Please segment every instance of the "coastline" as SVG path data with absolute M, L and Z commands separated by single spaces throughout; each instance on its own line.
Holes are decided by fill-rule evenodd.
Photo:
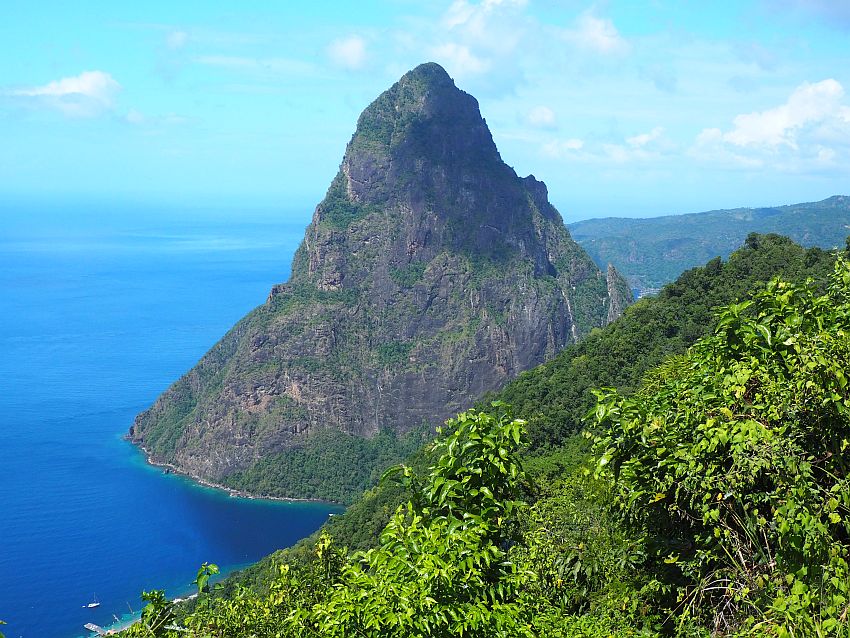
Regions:
M 288 497 L 252 493 L 247 491 L 229 487 L 190 473 L 171 463 L 155 460 L 145 446 L 135 442 L 126 434 L 123 438 L 142 451 L 148 464 L 154 467 L 166 469 L 175 474 L 185 477 L 202 486 L 226 492 L 230 496 L 234 498 L 242 498 L 254 500 L 263 500 L 296 503 L 313 503 L 345 507 L 342 503 L 317 499 Z
M 124 631 L 141 621 L 141 610 L 133 612 L 130 618 L 125 616 L 116 622 L 108 626 L 102 627 L 105 633 L 101 635 L 111 636 L 115 636 L 119 635 Z M 198 593 L 192 593 L 170 599 L 170 602 L 174 605 L 178 605 L 198 597 Z M 85 638 L 81 636 L 80 638 Z

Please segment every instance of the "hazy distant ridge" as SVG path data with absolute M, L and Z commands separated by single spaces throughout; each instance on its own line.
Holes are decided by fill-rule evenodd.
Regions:
M 850 196 L 834 196 L 822 201 L 767 208 L 744 208 L 642 219 L 616 218 L 593 219 L 570 224 L 569 229 L 574 239 L 601 265 L 612 263 L 628 280 L 632 287 L 641 290 L 659 287 L 673 280 L 685 270 L 700 265 L 717 256 L 725 258 L 741 245 L 750 232 L 775 233 L 787 236 L 804 246 L 828 249 L 844 245 L 845 239 L 850 232 Z

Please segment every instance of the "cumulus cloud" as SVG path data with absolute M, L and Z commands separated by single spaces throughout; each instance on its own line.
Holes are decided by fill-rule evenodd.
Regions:
M 737 146 L 764 146 L 775 147 L 784 145 L 794 149 L 798 148 L 797 136 L 813 125 L 824 124 L 833 119 L 850 125 L 850 108 L 842 104 L 844 93 L 842 85 L 834 79 L 828 79 L 814 84 L 804 83 L 793 92 L 786 103 L 774 108 L 759 112 L 738 115 L 734 120 L 734 128 L 723 136 L 725 140 Z
M 606 144 L 601 147 L 604 154 L 604 159 L 615 164 L 623 164 L 636 162 L 659 161 L 663 156 L 656 150 L 649 150 L 641 147 L 627 146 L 616 144 Z
M 468 46 L 451 42 L 434 47 L 433 52 L 435 58 L 441 61 L 450 71 L 455 76 L 463 78 L 483 73 L 490 70 L 492 64 L 489 60 L 480 58 L 473 53 Z
M 521 75 L 520 64 L 522 44 L 528 33 L 530 21 L 524 10 L 527 4 L 526 0 L 483 0 L 477 3 L 466 0 L 455 0 L 444 14 L 433 36 L 434 43 L 428 48 L 434 59 L 444 65 L 451 75 L 466 80 L 497 70 L 504 85 L 514 86 Z
M 627 164 L 638 166 L 646 166 L 673 157 L 679 150 L 676 144 L 664 137 L 664 128 L 659 126 L 647 132 L 632 136 L 618 142 L 595 140 L 586 141 L 576 138 L 561 140 L 551 140 L 542 145 L 542 151 L 544 156 L 554 159 L 562 159 L 605 166 L 621 166 Z
M 491 21 L 493 17 L 511 10 L 523 9 L 527 4 L 527 0 L 484 0 L 478 3 L 471 3 L 466 0 L 455 0 L 449 8 L 443 18 L 443 24 L 449 30 L 463 28 L 467 36 L 486 44 L 490 44 L 492 25 Z
M 336 66 L 348 70 L 359 70 L 364 67 L 368 59 L 367 50 L 367 43 L 362 37 L 354 35 L 348 37 L 337 39 L 330 43 L 327 48 L 327 54 L 332 63 Z
M 534 127 L 548 129 L 556 128 L 557 125 L 555 113 L 550 107 L 540 105 L 533 108 L 528 112 L 526 119 L 529 124 Z
M 584 148 L 585 145 L 583 140 L 576 138 L 570 138 L 562 140 L 551 140 L 543 145 L 542 150 L 543 155 L 555 159 L 562 159 L 566 157 L 573 156 Z
M 563 38 L 578 48 L 589 52 L 606 55 L 619 55 L 627 53 L 630 49 L 628 42 L 623 38 L 611 20 L 598 17 L 590 12 L 584 12 L 577 20 L 574 27 L 563 32 Z
M 95 116 L 111 109 L 121 86 L 110 74 L 102 71 L 86 71 L 76 76 L 62 78 L 44 85 L 20 88 L 7 91 L 7 95 L 18 98 L 31 100 L 36 104 L 56 109 L 70 116 L 86 117 Z
M 634 148 L 641 148 L 660 138 L 664 131 L 663 127 L 654 127 L 651 131 L 627 138 L 625 143 Z
M 739 115 L 735 117 L 729 130 L 725 131 L 718 128 L 703 129 L 697 137 L 691 154 L 699 159 L 731 163 L 749 167 L 760 167 L 769 164 L 782 170 L 797 171 L 815 170 L 835 165 L 838 157 L 845 156 L 850 145 L 850 107 L 844 103 L 844 90 L 841 84 L 832 78 L 815 83 L 805 83 L 796 88 L 785 103 L 769 109 Z

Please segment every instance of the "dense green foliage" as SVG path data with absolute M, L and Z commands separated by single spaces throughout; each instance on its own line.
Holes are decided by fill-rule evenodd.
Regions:
M 551 624 L 557 608 L 537 596 L 538 575 L 530 569 L 530 556 L 522 530 L 523 508 L 519 498 L 525 478 L 518 456 L 524 423 L 502 412 L 498 418 L 486 413 L 467 412 L 449 421 L 431 451 L 437 459 L 423 478 L 406 466 L 399 466 L 387 474 L 397 476 L 412 492 L 414 497 L 398 509 L 382 533 L 378 547 L 348 556 L 325 535 L 317 541 L 313 560 L 303 566 L 282 565 L 267 594 L 260 595 L 243 588 L 230 598 L 210 597 L 205 591 L 207 573 L 203 566 L 196 580 L 202 600 L 193 613 L 183 619 L 183 627 L 174 626 L 175 612 L 159 591 L 144 593 L 148 604 L 140 621 L 126 632 L 128 636 L 319 636 L 336 637 L 481 636 L 508 637 L 541 635 Z
M 224 481 L 224 485 L 266 496 L 285 496 L 296 493 L 307 499 L 314 499 L 342 503 L 350 503 L 376 482 L 385 468 L 412 455 L 430 438 L 430 429 L 424 426 L 400 436 L 389 430 L 383 430 L 371 438 L 365 438 L 330 429 L 320 430 L 306 440 L 303 446 L 263 458 L 246 470 L 230 474 Z
M 850 197 L 836 196 L 819 202 L 772 208 L 721 210 L 703 213 L 639 219 L 612 218 L 587 220 L 568 225 L 572 235 L 601 267 L 611 262 L 629 281 L 632 287 L 642 290 L 660 287 L 676 278 L 681 272 L 718 256 L 725 258 L 740 246 L 749 232 L 782 234 L 805 246 L 817 246 L 827 249 L 843 246 L 850 220 Z
M 655 297 L 643 299 L 628 308 L 619 320 L 602 329 L 595 330 L 580 343 L 566 348 L 550 362 L 523 373 L 498 393 L 489 396 L 488 400 L 498 399 L 512 405 L 515 414 L 529 422 L 532 449 L 547 448 L 558 445 L 581 430 L 584 416 L 596 401 L 591 390 L 601 386 L 615 387 L 625 393 L 637 387 L 644 373 L 672 355 L 681 354 L 698 339 L 710 333 L 714 325 L 714 312 L 716 308 L 742 298 L 775 276 L 800 282 L 808 277 L 824 282 L 835 257 L 817 248 L 805 250 L 784 237 L 751 235 L 746 244 L 725 262 L 715 258 L 705 266 L 687 271 Z
M 333 180 L 323 200 L 319 206 L 322 221 L 334 228 L 344 230 L 352 223 L 368 215 L 368 209 L 361 204 L 353 202 L 346 192 L 344 175 L 340 172 Z
M 596 416 L 601 429 L 596 439 L 599 474 L 611 482 L 621 524 L 641 543 L 651 578 L 643 588 L 680 623 L 692 619 L 717 631 L 751 628 L 772 635 L 832 635 L 840 626 L 843 636 L 849 631 L 850 579 L 847 559 L 850 554 L 850 441 L 850 395 L 846 373 L 850 359 L 850 265 L 841 257 L 827 292 L 819 296 L 812 285 L 793 285 L 776 279 L 750 301 L 731 305 L 720 314 L 715 334 L 701 341 L 684 356 L 672 359 L 646 376 L 640 390 L 630 397 L 600 391 Z

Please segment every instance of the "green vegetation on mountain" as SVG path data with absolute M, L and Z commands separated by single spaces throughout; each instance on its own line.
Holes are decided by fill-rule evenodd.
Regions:
M 246 470 L 229 475 L 224 482 L 224 486 L 268 496 L 282 496 L 298 493 L 302 498 L 338 502 L 349 502 L 354 494 L 359 494 L 377 483 L 383 469 L 415 453 L 432 437 L 431 427 L 424 426 L 400 436 L 389 430 L 383 430 L 371 438 L 358 437 L 334 430 L 321 430 L 309 438 L 304 445 L 287 452 L 268 456 Z
M 595 401 L 591 390 L 602 386 L 613 387 L 627 393 L 638 387 L 645 372 L 671 356 L 682 354 L 700 338 L 709 334 L 714 329 L 716 309 L 752 294 L 773 277 L 779 276 L 787 280 L 801 282 L 808 278 L 824 282 L 835 260 L 832 255 L 817 248 L 805 250 L 785 237 L 753 235 L 724 263 L 717 257 L 704 266 L 687 271 L 655 297 L 642 299 L 628 308 L 620 319 L 607 327 L 594 331 L 583 341 L 567 348 L 551 361 L 521 374 L 497 394 L 490 395 L 486 400 L 500 400 L 512 405 L 515 414 L 529 422 L 532 450 L 555 447 L 582 429 L 584 417 Z
M 569 346 L 551 361 L 521 374 L 499 392 L 487 395 L 477 406 L 483 410 L 494 399 L 511 405 L 514 415 L 527 421 L 529 443 L 526 460 L 538 459 L 544 468 L 548 462 L 556 463 L 555 470 L 563 464 L 563 445 L 573 451 L 565 458 L 574 459 L 581 456 L 582 442 L 573 438 L 583 429 L 586 415 L 597 402 L 592 390 L 601 387 L 612 387 L 627 394 L 639 386 L 645 373 L 671 356 L 681 355 L 700 338 L 712 334 L 717 308 L 746 298 L 777 276 L 789 281 L 802 282 L 810 278 L 822 286 L 833 268 L 834 255 L 817 248 L 805 249 L 784 237 L 753 235 L 725 262 L 715 259 L 704 266 L 684 273 L 657 296 L 638 300 L 615 322 L 592 333 L 580 343 Z M 406 497 L 398 489 L 374 488 L 351 505 L 344 515 L 335 517 L 327 526 L 328 532 L 342 544 L 360 549 L 370 546 L 394 509 Z M 419 454 L 417 465 L 424 468 L 427 462 Z
M 850 392 L 846 375 L 850 358 L 850 265 L 841 257 L 826 293 L 819 296 L 812 285 L 795 285 L 776 279 L 749 301 L 730 305 L 720 313 L 715 333 L 697 343 L 685 356 L 670 359 L 645 377 L 640 389 L 630 397 L 600 390 L 595 454 L 600 475 L 612 486 L 617 520 L 642 547 L 642 563 L 650 577 L 642 588 L 661 609 L 668 610 L 674 625 L 697 624 L 721 633 L 816 636 L 850 633 L 850 442 Z
M 741 244 L 746 236 L 753 232 L 764 234 L 773 233 L 789 237 L 803 246 L 828 249 L 842 247 L 850 227 L 850 197 L 836 196 L 818 202 L 768 208 L 745 208 L 642 219 L 616 218 L 593 219 L 569 224 L 573 236 L 601 267 L 611 262 L 626 277 L 632 287 L 641 290 L 658 288 L 673 280 L 686 269 L 702 264 L 718 256 L 725 258 Z
M 609 335 L 611 348 L 638 328 L 635 312 L 663 330 L 648 358 L 619 363 L 636 368 L 603 384 L 620 388 L 595 391 L 590 438 L 569 435 L 575 425 L 553 428 L 562 405 L 555 397 L 591 368 L 572 369 L 578 356 L 592 363 L 598 350 L 572 346 L 552 362 L 518 379 L 503 392 L 516 398 L 529 423 L 509 417 L 501 401 L 450 420 L 439 438 L 338 518 L 321 535 L 275 555 L 217 591 L 204 592 L 185 615 L 153 592 L 143 622 L 129 631 L 134 636 L 584 636 L 588 638 L 615 636 L 849 636 L 850 611 L 850 396 L 846 371 L 850 362 L 850 267 L 845 257 L 802 248 L 783 238 L 754 236 L 725 264 L 718 260 L 684 275 L 657 298 L 645 300 L 591 339 Z M 543 418 L 552 422 L 534 433 L 529 451 L 525 431 Z
M 410 431 L 438 425 L 488 390 L 497 390 L 521 372 L 554 357 L 562 348 L 615 319 L 632 300 L 627 284 L 612 267 L 601 270 L 571 238 L 557 210 L 549 203 L 546 186 L 531 176 L 520 178 L 501 158 L 474 98 L 458 89 L 443 69 L 436 64 L 424 64 L 409 72 L 363 111 L 339 168 L 294 257 L 289 282 L 274 286 L 268 300 L 231 329 L 199 362 L 136 418 L 129 435 L 156 462 L 166 463 L 191 476 L 262 495 L 353 501 L 389 465 L 402 460 L 421 441 Z

